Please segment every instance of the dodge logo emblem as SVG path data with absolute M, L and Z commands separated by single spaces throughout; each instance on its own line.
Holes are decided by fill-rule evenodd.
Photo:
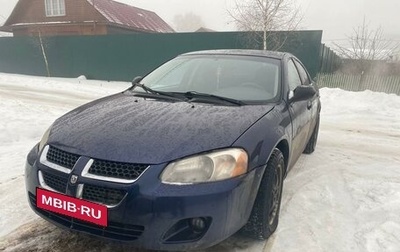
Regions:
M 78 176 L 74 175 L 72 175 L 70 181 L 71 184 L 75 184 L 77 182 L 78 178 Z

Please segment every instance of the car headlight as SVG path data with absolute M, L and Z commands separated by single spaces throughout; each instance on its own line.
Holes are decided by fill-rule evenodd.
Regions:
M 178 185 L 200 183 L 218 181 L 236 177 L 245 174 L 248 168 L 248 155 L 243 149 L 227 149 L 191 157 L 174 162 L 171 163 L 166 167 L 161 175 L 161 182 L 168 184 L 180 184 Z
M 50 133 L 52 126 L 50 126 L 46 131 L 43 136 L 39 144 L 39 152 L 42 151 L 42 150 L 45 146 L 47 143 Z

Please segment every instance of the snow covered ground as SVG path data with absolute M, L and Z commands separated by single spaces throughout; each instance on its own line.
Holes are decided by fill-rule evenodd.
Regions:
M 311 155 L 303 155 L 285 180 L 280 221 L 277 232 L 266 242 L 250 240 L 237 235 L 206 251 L 252 251 L 256 252 L 295 251 L 369 251 L 400 251 L 400 97 L 367 91 L 358 93 L 344 91 L 337 89 L 322 89 L 321 93 L 323 106 L 319 141 L 315 153 Z M 0 251 L 138 251 L 120 244 L 110 244 L 88 236 L 70 233 L 59 229 L 35 216 L 28 205 L 25 193 L 23 173 L 25 158 L 31 147 L 38 141 L 45 130 L 56 118 L 75 107 L 93 99 L 121 91 L 127 87 L 130 83 L 113 83 L 72 79 L 60 79 L 4 74 L 0 75 Z
M 51 79 L 38 77 L 4 74 L 0 74 L 0 190 L 0 237 L 36 216 L 27 207 L 24 186 L 23 170 L 26 156 L 29 151 L 40 139 L 45 130 L 50 126 L 55 119 L 70 110 L 89 101 L 126 89 L 130 83 L 113 83 L 75 79 Z
M 14 35 L 12 33 L 0 32 L 0 37 L 11 37 Z

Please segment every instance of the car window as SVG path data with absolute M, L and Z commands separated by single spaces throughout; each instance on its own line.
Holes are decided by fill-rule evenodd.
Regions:
M 255 102 L 266 102 L 274 100 L 279 96 L 280 86 L 281 67 L 280 60 L 265 57 L 261 57 L 230 55 L 188 55 L 178 57 L 166 63 L 155 70 L 144 78 L 141 83 L 155 90 L 161 91 L 181 93 L 190 92 L 196 92 L 215 95 L 242 101 Z
M 292 91 L 298 86 L 302 85 L 302 81 L 301 80 L 297 69 L 293 61 L 291 59 L 288 63 L 288 78 L 290 90 Z
M 186 60 L 176 60 L 169 64 L 166 64 L 165 67 L 159 69 L 158 75 L 153 75 L 147 76 L 145 80 L 142 80 L 142 83 L 148 85 L 153 85 L 153 88 L 161 87 L 166 86 L 172 86 L 179 90 L 180 85 L 184 82 L 184 78 L 186 78 L 190 73 L 191 69 L 195 69 L 197 65 L 196 62 L 189 62 Z
M 304 68 L 301 63 L 300 63 L 296 60 L 294 61 L 300 75 L 300 77 L 302 81 L 303 85 L 307 85 L 311 84 L 311 82 L 308 75 L 306 70 Z

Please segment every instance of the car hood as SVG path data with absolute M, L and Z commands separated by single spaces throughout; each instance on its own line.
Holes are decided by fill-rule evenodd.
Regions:
M 161 100 L 139 98 L 132 95 L 117 94 L 83 105 L 60 118 L 53 124 L 48 143 L 69 152 L 93 158 L 123 162 L 150 164 L 160 164 L 190 155 L 215 149 L 228 147 L 261 117 L 273 109 L 273 105 L 223 106 L 200 103 L 174 102 Z

